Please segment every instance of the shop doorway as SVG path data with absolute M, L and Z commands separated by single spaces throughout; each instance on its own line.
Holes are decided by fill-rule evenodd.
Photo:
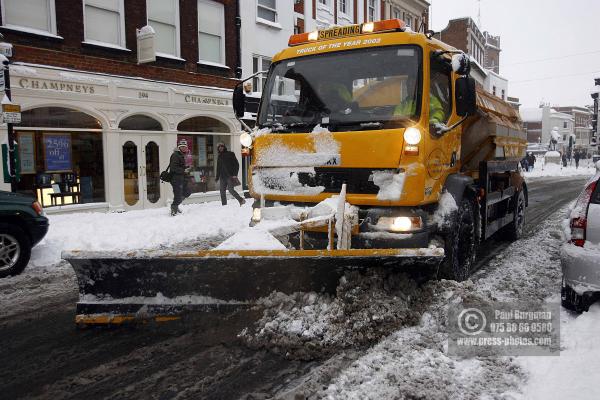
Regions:
M 153 136 L 135 135 L 122 135 L 123 186 L 124 204 L 127 209 L 140 209 L 157 207 L 161 206 L 160 179 L 159 146 L 157 137 Z

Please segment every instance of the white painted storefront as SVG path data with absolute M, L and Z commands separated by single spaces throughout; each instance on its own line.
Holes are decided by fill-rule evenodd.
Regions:
M 168 165 L 170 156 L 180 137 L 190 141 L 191 154 L 188 160 L 191 168 L 190 184 L 193 193 L 186 202 L 199 202 L 219 199 L 213 177 L 216 171 L 216 144 L 223 141 L 239 158 L 241 153 L 239 141 L 239 126 L 233 115 L 231 104 L 232 90 L 153 81 L 137 78 L 87 73 L 44 66 L 17 64 L 11 66 L 11 83 L 13 102 L 21 105 L 24 121 L 14 128 L 22 145 L 20 149 L 22 176 L 19 191 L 24 192 L 28 190 L 43 198 L 47 211 L 71 211 L 84 209 L 113 210 L 125 210 L 167 206 L 173 198 L 171 185 L 159 182 L 158 176 Z M 0 143 L 7 143 L 7 125 L 0 125 Z M 50 195 L 61 190 L 65 193 L 78 192 L 77 196 Z M 8 184 L 0 183 L 0 190 L 11 190 Z M 62 183 L 62 188 L 55 186 L 56 182 Z M 56 205 L 48 204 L 51 199 Z M 76 124 L 85 121 L 81 127 Z

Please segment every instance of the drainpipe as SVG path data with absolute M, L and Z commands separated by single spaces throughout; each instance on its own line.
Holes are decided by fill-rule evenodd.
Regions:
M 240 0 L 236 1 L 236 14 L 235 23 L 236 27 L 237 45 L 237 63 L 235 71 L 235 74 L 238 79 L 242 77 L 241 56 L 242 58 L 241 51 L 241 22 L 242 24 L 240 13 Z

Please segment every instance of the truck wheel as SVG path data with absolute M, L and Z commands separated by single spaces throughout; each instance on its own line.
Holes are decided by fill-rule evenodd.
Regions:
M 8 224 L 0 224 L 0 278 L 20 274 L 29 262 L 31 251 L 31 242 L 29 238 L 23 230 L 16 226 Z
M 454 222 L 449 230 L 445 235 L 445 249 L 446 255 L 440 267 L 438 277 L 446 279 L 450 279 L 458 281 L 465 281 L 470 275 L 472 266 L 475 260 L 477 247 L 476 219 L 474 213 L 474 207 L 471 200 L 464 198 L 461 202 L 454 216 Z
M 524 193 L 522 190 L 516 195 L 513 209 L 514 215 L 514 220 L 510 224 L 505 227 L 505 237 L 509 240 L 517 240 L 522 237 L 525 220 L 525 198 Z

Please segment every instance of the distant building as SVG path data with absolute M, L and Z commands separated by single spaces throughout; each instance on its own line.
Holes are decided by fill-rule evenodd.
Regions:
M 491 35 L 489 32 L 482 32 L 473 19 L 469 17 L 450 20 L 446 28 L 436 35 L 440 40 L 470 55 L 472 62 L 472 75 L 475 79 L 485 90 L 502 99 L 506 100 L 508 96 L 508 80 L 500 75 L 500 37 Z
M 527 141 L 531 144 L 539 144 L 547 147 L 550 142 L 552 129 L 556 129 L 560 136 L 557 146 L 558 151 L 563 151 L 568 145 L 569 136 L 574 134 L 574 118 L 569 114 L 558 111 L 548 106 L 542 106 L 538 108 L 522 108 L 520 112 L 527 135 Z
M 593 113 L 587 107 L 571 106 L 567 106 L 563 107 L 554 107 L 555 110 L 561 112 L 571 115 L 574 120 L 574 131 L 576 139 L 575 148 L 591 152 L 592 148 L 590 145 L 590 141 L 592 136 L 592 117 Z
M 384 10 L 383 19 L 402 19 L 413 31 L 425 31 L 429 29 L 428 23 L 429 15 L 429 9 L 430 5 L 429 1 L 423 0 L 385 0 L 383 3 Z

